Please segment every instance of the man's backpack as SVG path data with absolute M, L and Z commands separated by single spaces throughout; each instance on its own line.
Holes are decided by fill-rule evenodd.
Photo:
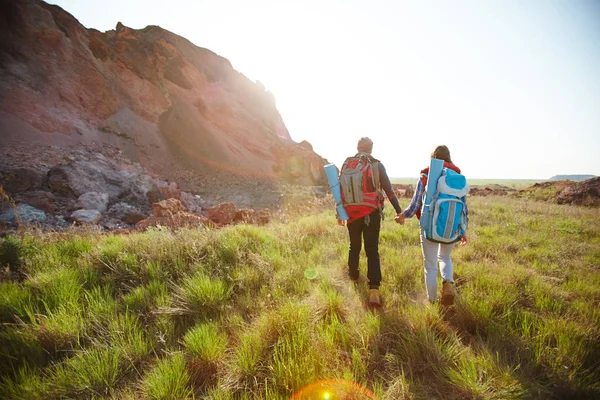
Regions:
M 466 212 L 466 196 L 470 189 L 464 176 L 448 168 L 443 168 L 441 176 L 438 180 L 436 193 L 432 197 L 429 213 L 426 214 L 428 219 L 424 221 L 425 237 L 432 242 L 443 243 L 454 243 L 460 240 L 465 234 L 468 224 L 468 218 Z
M 380 188 L 379 167 L 379 161 L 364 153 L 360 153 L 355 156 L 347 158 L 343 164 L 340 173 L 340 182 L 342 198 L 342 202 L 351 220 L 363 217 L 369 214 L 376 209 L 380 208 L 383 199 Z

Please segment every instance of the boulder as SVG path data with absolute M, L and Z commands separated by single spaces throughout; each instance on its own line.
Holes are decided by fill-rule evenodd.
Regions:
M 52 193 L 40 190 L 35 190 L 37 191 L 32 191 L 23 193 L 16 196 L 15 200 L 19 203 L 24 203 L 47 213 L 51 213 L 55 211 L 57 207 L 56 204 L 56 198 Z
M 109 208 L 106 214 L 107 217 L 116 219 L 126 223 L 129 225 L 134 225 L 138 222 L 146 218 L 146 217 L 138 208 L 126 203 L 121 202 L 113 205 Z
M 223 225 L 227 225 L 233 223 L 236 217 L 237 211 L 238 211 L 233 203 L 222 203 L 218 205 L 208 209 L 208 218 L 212 221 L 218 224 Z
M 169 184 L 162 182 L 158 182 L 156 186 L 149 191 L 148 190 L 147 196 L 148 200 L 152 203 L 156 203 L 171 198 L 181 200 L 181 191 L 177 187 L 176 183 L 172 182 Z
M 46 214 L 43 211 L 33 207 L 26 204 L 20 204 L 13 208 L 9 208 L 3 212 L 0 216 L 0 222 L 12 224 L 16 223 L 33 224 L 45 222 L 47 218 Z
M 42 185 L 45 173 L 33 169 L 25 168 L 18 168 L 3 176 L 2 179 L 2 186 L 6 192 L 14 194 L 31 190 L 39 189 Z
M 79 209 L 96 210 L 102 213 L 106 211 L 108 206 L 109 198 L 108 193 L 88 192 L 81 195 L 78 199 L 75 207 Z
M 154 215 L 158 217 L 167 217 L 184 211 L 183 207 L 180 200 L 174 199 L 168 199 L 152 204 L 152 210 Z
M 48 173 L 48 184 L 52 191 L 65 196 L 73 196 L 78 197 L 88 192 L 107 193 L 110 200 L 114 201 L 130 192 L 134 177 L 130 172 L 117 170 L 116 166 L 112 165 L 103 157 L 97 156 L 87 160 L 81 160 L 75 161 L 69 164 L 64 164 L 53 167 Z
M 83 210 L 78 210 L 72 213 L 70 216 L 71 219 L 79 223 L 96 224 L 100 219 L 102 215 L 98 210 L 91 210 L 81 209 Z

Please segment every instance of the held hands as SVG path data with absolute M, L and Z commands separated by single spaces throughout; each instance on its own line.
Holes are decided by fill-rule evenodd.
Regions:
M 468 243 L 468 239 L 466 235 L 461 236 L 460 245 L 463 246 L 467 244 Z
M 394 219 L 396 223 L 403 225 L 405 222 L 406 217 L 405 216 L 403 213 L 398 213 L 395 217 Z

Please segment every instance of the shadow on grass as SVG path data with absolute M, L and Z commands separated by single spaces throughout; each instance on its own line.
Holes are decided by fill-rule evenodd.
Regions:
M 583 363 L 578 366 L 581 370 L 573 375 L 559 374 L 548 365 L 537 359 L 532 344 L 528 343 L 524 335 L 519 335 L 515 330 L 510 328 L 508 322 L 499 317 L 497 321 L 492 321 L 481 319 L 465 306 L 459 302 L 456 306 L 443 310 L 443 318 L 457 334 L 463 344 L 470 346 L 476 353 L 479 348 L 484 348 L 491 354 L 496 355 L 496 361 L 503 367 L 510 370 L 514 378 L 518 380 L 527 393 L 528 398 L 561 399 L 585 399 L 600 398 L 600 389 L 597 383 L 600 375 L 600 343 L 586 343 L 590 348 Z M 589 385 L 595 381 L 594 387 Z

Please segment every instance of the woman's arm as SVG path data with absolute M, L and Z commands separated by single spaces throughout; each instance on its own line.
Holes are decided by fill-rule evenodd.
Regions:
M 416 189 L 410 204 L 404 211 L 403 214 L 406 218 L 410 218 L 414 216 L 417 211 L 422 207 L 422 201 L 425 188 L 420 178 L 419 180 Z

